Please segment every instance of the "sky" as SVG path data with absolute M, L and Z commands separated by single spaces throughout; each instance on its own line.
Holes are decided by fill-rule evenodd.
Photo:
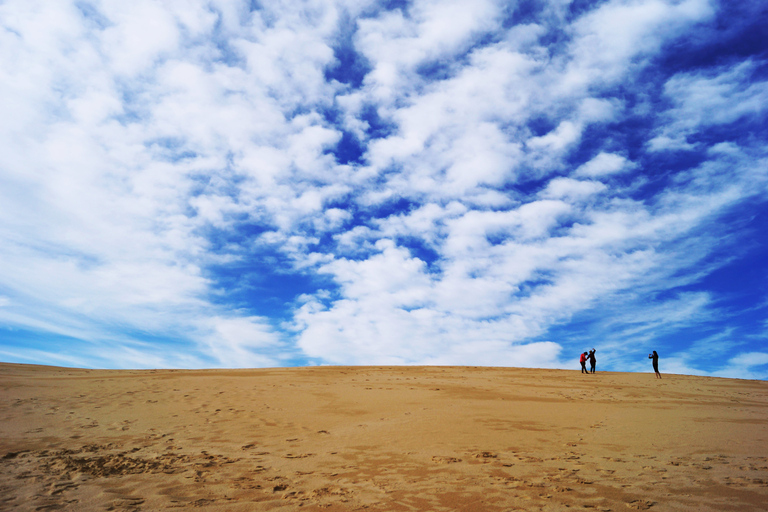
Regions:
M 94 368 L 215 368 L 326 365 L 465 365 L 579 369 L 579 354 L 595 347 L 598 370 L 650 372 L 649 352 L 659 352 L 661 372 L 768 380 L 768 5 L 762 0 L 614 0 L 598 1 L 388 0 L 246 0 L 4 0 L 0 10 L 0 361 Z

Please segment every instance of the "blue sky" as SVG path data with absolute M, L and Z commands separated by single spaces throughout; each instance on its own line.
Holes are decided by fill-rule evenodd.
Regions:
M 648 352 L 659 351 L 662 372 L 768 379 L 768 103 L 768 9 L 763 1 L 721 3 L 705 0 L 498 2 L 489 0 L 393 1 L 9 1 L 0 4 L 0 355 L 1 361 L 107 368 L 432 364 L 576 368 L 579 352 L 596 347 L 599 370 L 649 371 Z

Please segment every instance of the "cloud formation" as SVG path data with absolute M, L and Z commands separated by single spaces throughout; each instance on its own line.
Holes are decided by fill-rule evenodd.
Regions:
M 511 6 L 505 2 L 399 2 L 287 1 L 258 5 L 236 1 L 158 2 L 147 0 L 126 5 L 115 1 L 0 4 L 0 67 L 5 78 L 0 85 L 0 225 L 0 359 L 91 366 L 264 366 L 306 364 L 468 364 L 565 367 L 587 346 L 598 346 L 608 369 L 645 370 L 644 354 L 655 348 L 682 372 L 768 378 L 760 346 L 765 337 L 765 242 L 754 237 L 768 210 L 765 107 L 768 97 L 765 44 L 749 38 L 750 27 L 767 16 L 757 3 L 737 9 L 706 0 L 612 0 L 583 5 L 560 2 Z M 734 270 L 746 264 L 758 278 L 732 285 Z M 724 351 L 714 361 L 698 350 L 713 338 Z

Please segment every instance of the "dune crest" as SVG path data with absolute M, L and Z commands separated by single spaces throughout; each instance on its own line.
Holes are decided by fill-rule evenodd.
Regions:
M 364 510 L 382 511 L 639 510 L 764 510 L 768 499 L 768 382 L 682 376 L 601 372 L 588 376 L 575 371 L 462 367 L 325 367 L 253 370 L 149 371 L 106 371 L 0 364 L 0 510 L 136 511 L 192 508 L 213 511 L 294 510 L 341 511 Z

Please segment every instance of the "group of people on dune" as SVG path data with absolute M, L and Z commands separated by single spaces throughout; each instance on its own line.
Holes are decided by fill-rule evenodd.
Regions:
M 580 357 L 581 369 L 582 373 L 595 373 L 596 363 L 596 358 L 595 354 L 596 350 L 594 348 L 588 352 L 583 352 Z M 590 370 L 587 372 L 586 363 L 588 359 L 590 363 Z
M 596 367 L 596 350 L 594 348 L 587 352 L 583 352 L 580 356 L 581 372 L 587 374 L 592 373 L 594 375 Z M 657 378 L 662 378 L 658 368 L 658 360 L 659 356 L 655 350 L 647 357 L 652 360 L 652 362 L 654 371 Z M 588 371 L 586 367 L 586 363 L 588 360 L 590 364 L 590 370 Z

